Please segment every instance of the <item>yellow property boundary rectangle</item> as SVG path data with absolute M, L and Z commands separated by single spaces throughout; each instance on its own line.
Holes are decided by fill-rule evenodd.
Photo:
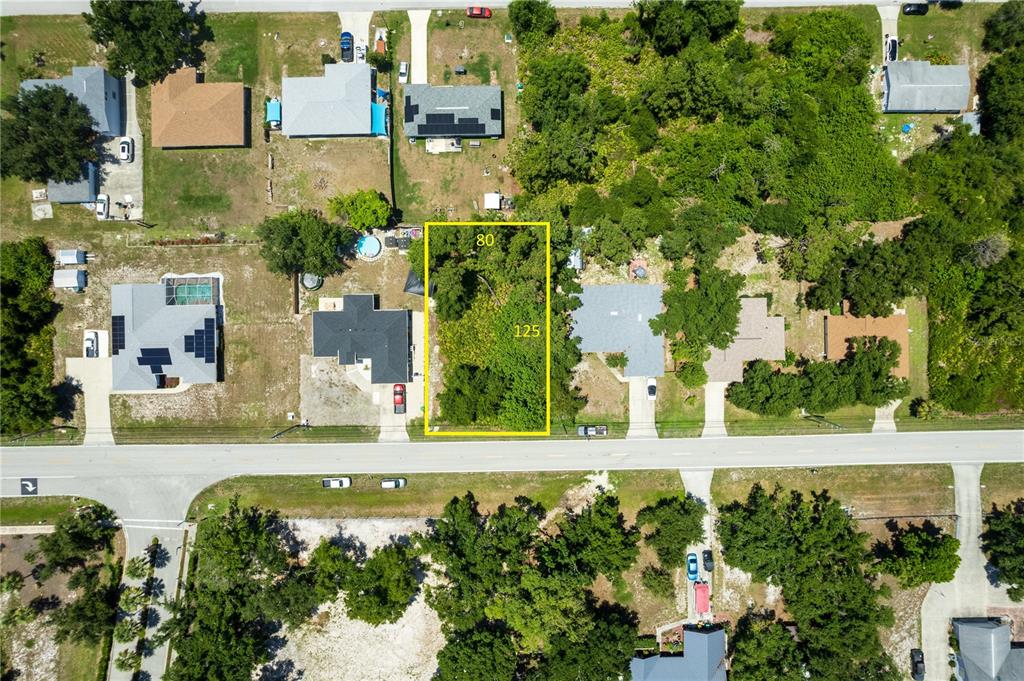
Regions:
M 551 230 L 549 222 L 425 222 L 424 227 L 424 419 L 424 435 L 442 437 L 493 437 L 497 436 L 518 437 L 529 437 L 550 436 L 551 430 L 551 278 Z M 545 387 L 546 408 L 545 429 L 541 431 L 430 431 L 430 403 L 429 399 L 430 385 L 429 367 L 430 361 L 430 261 L 429 240 L 431 227 L 449 227 L 451 226 L 474 227 L 509 227 L 524 226 L 545 228 L 546 261 L 545 316 L 545 362 L 546 366 Z

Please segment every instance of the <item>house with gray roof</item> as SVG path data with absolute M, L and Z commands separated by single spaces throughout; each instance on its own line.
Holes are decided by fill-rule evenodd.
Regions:
M 683 634 L 683 648 L 684 652 L 682 656 L 657 656 L 645 658 L 635 657 L 631 660 L 630 669 L 633 681 L 728 681 L 725 663 L 726 647 L 725 631 L 718 627 L 711 628 L 685 628 Z
M 372 117 L 371 106 L 376 85 L 376 70 L 366 64 L 352 63 L 325 64 L 325 75 L 313 77 L 286 77 L 282 79 L 281 107 L 282 111 L 281 130 L 287 137 L 321 137 L 368 136 L 372 134 Z
M 964 112 L 969 106 L 971 87 L 970 73 L 967 64 L 949 65 L 933 65 L 927 61 L 899 61 L 888 63 L 885 67 L 883 108 L 885 112 L 916 113 Z
M 580 296 L 581 306 L 572 312 L 573 335 L 581 339 L 580 350 L 586 352 L 625 353 L 628 362 L 622 374 L 627 377 L 658 377 L 664 375 L 664 336 L 653 334 L 649 322 L 661 312 L 663 286 L 659 284 L 618 284 L 614 285 L 585 285 Z
M 69 76 L 53 79 L 32 79 L 24 81 L 19 85 L 22 90 L 29 90 L 47 86 L 55 86 L 63 88 L 85 105 L 96 124 L 95 128 L 100 135 L 111 136 L 121 136 L 123 132 L 122 106 L 124 98 L 124 81 L 111 75 L 105 69 L 95 66 L 74 66 Z
M 785 358 L 785 319 L 780 316 L 767 316 L 767 298 L 742 298 L 737 332 L 732 342 L 724 349 L 709 347 L 710 355 L 704 366 L 709 382 L 742 382 L 744 363 L 757 359 L 772 360 L 781 360 Z
M 217 383 L 221 320 L 218 312 L 219 278 L 203 278 L 202 284 L 190 278 L 186 284 L 174 278 L 166 278 L 159 283 L 145 284 L 119 284 L 111 287 L 111 319 L 112 387 L 114 391 L 150 390 L 174 387 L 180 384 Z
M 53 180 L 47 181 L 47 199 L 52 202 L 63 204 L 78 204 L 95 202 L 98 192 L 98 173 L 96 163 L 86 162 L 81 165 L 81 174 L 78 179 L 68 182 L 61 182 Z
M 1024 681 L 1024 645 L 1011 643 L 1011 633 L 1009 624 L 998 620 L 983 618 L 953 619 L 953 627 L 958 643 L 956 674 L 960 681 Z
M 369 364 L 371 384 L 408 383 L 412 376 L 412 315 L 410 310 L 379 310 L 377 296 L 371 294 L 342 295 L 341 309 L 313 312 L 313 357 L 336 357 L 340 365 Z
M 411 84 L 404 87 L 404 133 L 409 138 L 499 138 L 503 136 L 503 93 L 499 86 L 434 86 L 422 84 Z

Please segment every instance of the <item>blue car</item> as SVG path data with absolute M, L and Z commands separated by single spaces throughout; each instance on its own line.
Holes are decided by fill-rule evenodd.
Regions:
M 687 578 L 691 581 L 697 581 L 699 575 L 698 556 L 694 553 L 688 554 L 686 563 L 687 567 Z
M 340 36 L 340 49 L 342 62 L 352 62 L 354 57 L 354 42 L 352 34 L 349 32 L 342 32 Z

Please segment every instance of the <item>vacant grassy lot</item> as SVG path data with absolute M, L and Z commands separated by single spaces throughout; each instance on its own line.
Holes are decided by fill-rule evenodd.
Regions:
M 56 517 L 65 511 L 76 507 L 93 503 L 91 500 L 78 497 L 60 496 L 48 496 L 46 497 L 8 497 L 0 501 L 0 525 L 8 526 L 21 525 L 48 525 L 53 523 Z
M 1024 463 L 1001 463 L 999 464 L 986 464 L 983 469 L 981 477 L 982 491 L 982 507 L 984 511 L 989 510 L 993 504 L 1000 506 L 1020 498 L 1024 497 Z
M 858 405 L 837 410 L 822 415 L 826 422 L 822 422 L 802 417 L 795 411 L 790 417 L 773 417 L 763 416 L 739 408 L 726 400 L 725 411 L 725 420 L 728 433 L 735 436 L 782 435 L 870 432 L 874 422 L 874 408 L 864 405 Z
M 898 27 L 899 37 L 902 43 L 899 49 L 899 57 L 920 60 L 926 59 L 936 63 L 969 64 L 974 78 L 989 58 L 982 50 L 981 45 L 984 35 L 984 22 L 999 6 L 995 3 L 980 3 L 968 2 L 959 7 L 947 9 L 937 4 L 930 4 L 928 15 L 920 16 L 900 16 Z
M 438 515 L 450 499 L 472 491 L 483 510 L 492 510 L 502 503 L 512 503 L 517 495 L 526 495 L 551 510 L 567 490 L 584 482 L 585 474 L 580 472 L 530 473 L 453 474 L 455 473 L 405 475 L 409 486 L 400 490 L 381 490 L 379 480 L 390 475 L 352 475 L 352 488 L 341 490 L 322 489 L 320 476 L 244 476 L 220 482 L 203 491 L 193 502 L 188 515 L 197 518 L 222 511 L 230 498 L 237 493 L 242 504 L 255 504 L 280 510 L 284 517 L 425 517 Z M 343 471 L 328 475 L 345 475 Z M 214 509 L 207 508 L 212 502 Z
M 721 507 L 735 500 L 744 500 L 753 484 L 759 482 L 769 490 L 778 483 L 785 489 L 794 489 L 806 494 L 818 490 L 828 490 L 831 496 L 852 509 L 853 516 L 858 519 L 878 517 L 886 518 L 901 516 L 919 517 L 951 514 L 954 509 L 952 467 L 941 465 L 920 466 L 872 466 L 826 467 L 815 469 L 799 468 L 751 469 L 720 469 L 715 471 L 712 486 L 712 495 L 717 506 Z
M 397 86 L 395 121 L 395 178 L 397 202 L 406 222 L 418 222 L 438 215 L 450 220 L 468 219 L 474 214 L 482 213 L 483 193 L 496 191 L 512 196 L 520 190 L 505 165 L 509 139 L 514 136 L 520 121 L 515 88 L 517 80 L 515 44 L 504 44 L 504 34 L 509 30 L 506 10 L 495 10 L 493 19 L 485 21 L 467 20 L 463 10 L 445 10 L 439 17 L 436 12 L 430 18 L 428 46 L 428 82 L 433 85 L 500 85 L 504 94 L 505 136 L 499 140 L 481 140 L 480 148 L 470 148 L 465 140 L 462 153 L 426 154 L 424 141 L 410 146 L 402 132 L 403 116 L 401 86 Z M 456 65 L 466 65 L 467 76 L 453 75 Z
M 248 148 L 160 150 L 149 147 L 149 91 L 139 92 L 139 118 L 148 143 L 145 156 L 146 220 L 157 225 L 152 235 L 194 233 L 223 230 L 246 237 L 262 218 L 292 205 L 323 209 L 328 197 L 368 187 L 390 195 L 386 139 L 359 138 L 322 140 L 289 140 L 280 133 L 273 133 L 268 144 L 263 137 L 264 103 L 267 98 L 281 95 L 281 77 L 323 75 L 322 54 L 337 57 L 338 16 L 331 13 L 291 14 L 213 14 L 207 16 L 215 39 L 206 46 L 205 78 L 211 82 L 244 82 L 251 92 L 250 128 L 252 141 Z M 267 181 L 273 185 L 273 201 L 267 201 Z
M 685 387 L 671 373 L 657 379 L 656 419 L 659 437 L 700 437 L 704 424 L 704 393 L 702 388 L 690 389 Z

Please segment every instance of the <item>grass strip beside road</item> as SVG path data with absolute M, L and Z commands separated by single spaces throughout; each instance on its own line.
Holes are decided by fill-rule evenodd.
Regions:
M 987 513 L 993 505 L 1001 506 L 1020 498 L 1024 498 L 1024 463 L 991 463 L 985 465 L 982 471 L 980 482 L 982 486 L 981 494 L 982 500 L 982 510 Z
M 43 496 L 39 497 L 23 497 L 5 498 L 0 501 L 0 525 L 6 526 L 29 525 L 51 525 L 59 514 L 79 506 L 95 503 L 91 500 L 79 497 L 63 496 Z
M 379 428 L 367 426 L 328 426 L 295 429 L 272 441 L 271 437 L 285 430 L 289 426 L 198 426 L 162 424 L 121 427 L 114 425 L 114 439 L 119 444 L 179 444 L 202 443 L 259 443 L 264 444 L 273 442 L 284 444 L 330 442 L 376 442 L 379 434 Z
M 418 517 L 437 516 L 451 498 L 472 491 L 483 510 L 491 510 L 503 503 L 513 503 L 516 496 L 525 495 L 549 509 L 555 506 L 565 491 L 582 483 L 586 474 L 582 472 L 528 473 L 459 473 L 372 475 L 363 474 L 351 475 L 353 487 L 346 489 L 324 489 L 321 484 L 321 477 L 336 477 L 346 475 L 339 471 L 316 476 L 241 476 L 216 483 L 199 494 L 190 506 L 189 518 L 197 521 L 206 516 L 223 512 L 232 496 L 239 495 L 241 505 L 251 504 L 278 509 L 284 517 L 311 517 L 330 518 L 353 517 Z M 386 477 L 405 477 L 409 483 L 406 488 L 398 490 L 382 490 L 379 481 Z

